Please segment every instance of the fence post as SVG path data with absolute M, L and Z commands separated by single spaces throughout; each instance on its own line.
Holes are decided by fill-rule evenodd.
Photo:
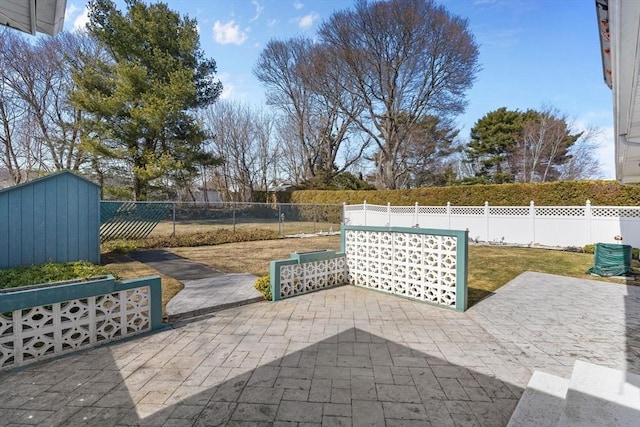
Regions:
M 317 206 L 315 203 L 313 206 L 314 221 L 313 226 L 313 232 L 315 235 L 316 231 L 317 213 Z
M 535 205 L 533 200 L 531 200 L 530 203 L 529 211 L 531 223 L 531 245 L 532 247 L 535 243 L 536 237 L 536 229 L 535 224 L 536 220 L 535 209 Z
M 446 205 L 446 213 L 448 221 L 448 229 L 451 229 L 451 205 L 449 201 L 448 201 Z
M 342 225 L 346 225 L 346 220 L 347 222 L 346 215 L 346 202 L 343 202 L 342 207 Z
M 390 229 L 391 227 L 391 211 L 390 206 L 391 206 L 390 202 L 388 202 L 387 207 L 388 222 L 387 225 Z
M 282 218 L 281 205 L 282 204 L 278 203 L 278 219 L 277 217 L 278 225 L 278 232 L 282 237 L 283 235 L 283 229 Z
M 232 214 L 233 222 L 233 231 L 235 234 L 236 230 L 236 202 L 233 202 Z
M 175 201 L 172 205 L 172 224 L 173 226 L 172 237 L 176 237 L 176 203 Z
M 485 230 L 486 236 L 484 240 L 488 242 L 489 242 L 489 205 L 488 201 L 485 201 L 484 208 L 485 223 L 486 225 Z
M 418 202 L 415 202 L 415 219 L 414 223 L 416 228 L 419 228 L 419 221 L 418 216 L 419 206 Z
M 589 199 L 588 201 L 587 199 L 585 208 L 586 236 L 586 242 L 584 242 L 583 246 L 588 244 L 592 244 L 593 243 L 592 238 L 592 212 L 591 203 Z
M 364 200 L 363 204 L 364 222 L 365 227 L 367 224 L 367 204 L 366 200 Z

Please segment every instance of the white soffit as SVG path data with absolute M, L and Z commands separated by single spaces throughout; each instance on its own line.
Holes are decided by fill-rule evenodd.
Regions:
M 616 175 L 617 180 L 623 184 L 640 182 L 640 0 L 595 0 L 596 8 L 605 83 L 612 88 L 613 98 Z
M 54 35 L 63 29 L 66 0 L 0 0 L 0 25 L 8 26 L 33 35 L 37 32 L 49 35 Z

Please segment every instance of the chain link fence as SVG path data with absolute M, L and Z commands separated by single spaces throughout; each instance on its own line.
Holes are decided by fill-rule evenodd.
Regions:
M 338 233 L 343 221 L 343 206 L 338 204 L 333 205 L 325 204 L 244 203 L 236 202 L 215 202 L 209 203 L 187 202 L 111 202 L 103 201 L 100 209 L 110 213 L 117 210 L 117 214 L 105 215 L 101 227 L 101 241 L 105 241 L 120 238 L 165 237 L 186 235 L 201 232 L 212 231 L 216 229 L 239 230 L 271 230 L 284 237 L 295 236 L 320 235 Z M 140 236 L 140 230 L 144 230 L 146 235 Z M 129 236 L 133 229 L 138 234 Z

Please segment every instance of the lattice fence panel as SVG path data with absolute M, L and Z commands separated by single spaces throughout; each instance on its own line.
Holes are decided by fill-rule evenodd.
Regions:
M 585 217 L 585 207 L 535 207 L 535 214 L 538 216 L 561 217 Z
M 124 336 L 137 334 L 151 329 L 150 288 L 147 286 L 102 295 L 16 310 L 12 312 L 0 313 L 0 369 L 5 369 L 48 358 L 100 343 L 111 341 Z
M 349 278 L 351 284 L 450 307 L 456 307 L 457 251 L 457 238 L 450 236 L 440 236 L 425 234 L 380 231 L 346 230 L 345 248 Z
M 485 207 L 452 207 L 451 206 L 450 211 L 452 215 L 484 215 L 485 211 Z
M 285 265 L 280 267 L 280 297 L 284 299 L 298 295 L 334 286 L 344 284 L 346 279 L 346 263 L 344 257 L 330 259 L 303 263 L 301 264 Z
M 640 208 L 632 207 L 592 207 L 591 213 L 593 217 L 608 218 L 636 218 L 640 217 Z
M 447 207 L 419 206 L 418 209 L 419 214 L 437 214 L 442 215 L 447 214 Z
M 530 216 L 530 207 L 489 207 L 489 215 L 502 216 Z

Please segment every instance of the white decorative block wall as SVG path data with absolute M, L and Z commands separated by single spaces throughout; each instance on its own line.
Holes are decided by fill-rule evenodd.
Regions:
M 21 309 L 8 312 L 0 313 L 0 369 L 23 365 L 29 362 L 59 355 L 86 347 L 151 330 L 150 286 L 143 286 L 101 295 Z
M 454 236 L 391 231 L 379 231 L 346 229 L 345 234 L 345 251 L 350 284 L 449 307 L 456 308 L 456 289 L 458 269 L 457 250 L 458 237 Z
M 282 299 L 330 287 L 345 283 L 346 275 L 346 266 L 344 256 L 334 258 L 297 264 L 283 265 L 279 267 L 280 298 Z

